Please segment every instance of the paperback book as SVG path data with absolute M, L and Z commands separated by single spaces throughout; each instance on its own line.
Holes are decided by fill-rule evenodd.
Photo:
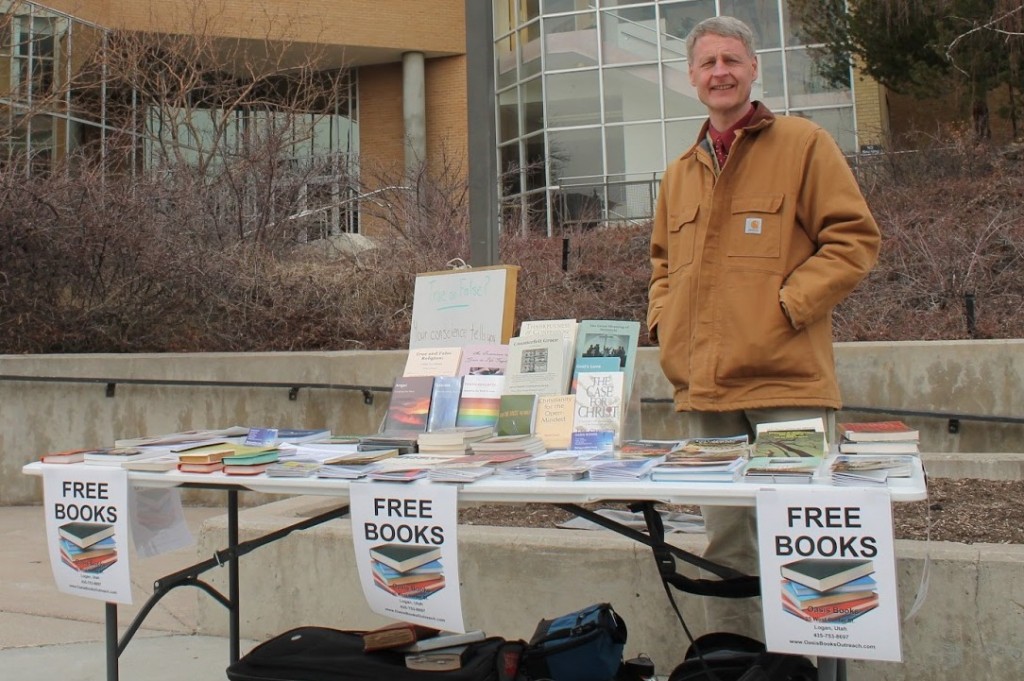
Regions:
M 458 376 L 436 376 L 433 382 L 426 431 L 431 432 L 451 428 L 456 425 L 459 403 L 462 387 L 462 378 Z
M 910 428 L 904 421 L 894 420 L 885 421 L 840 423 L 836 426 L 841 438 L 851 442 L 898 441 L 908 441 L 917 442 L 919 438 L 919 430 Z
M 545 395 L 567 393 L 572 358 L 565 355 L 565 342 L 562 336 L 556 332 L 543 335 L 514 337 L 509 342 L 509 354 L 504 391 L 508 393 Z
M 507 366 L 508 356 L 508 345 L 496 343 L 482 344 L 469 345 L 463 348 L 462 356 L 457 375 L 463 376 L 473 374 L 481 374 L 504 375 Z
M 399 432 L 411 432 L 416 433 L 426 431 L 434 378 L 429 376 L 415 376 L 395 378 L 389 404 L 385 417 L 382 432 L 386 433 Z
M 590 431 L 610 431 L 613 435 L 613 443 L 617 445 L 620 441 L 623 421 L 625 388 L 624 376 L 623 372 L 591 372 L 578 375 L 578 387 L 575 398 L 573 429 L 575 433 Z
M 501 397 L 504 392 L 505 376 L 501 375 L 468 375 L 463 378 L 462 392 L 460 398 L 456 423 L 458 427 L 469 426 L 494 426 L 497 420 Z
M 538 395 L 536 415 L 534 422 L 534 432 L 543 442 L 548 450 L 565 449 L 570 447 L 573 428 L 573 415 L 575 403 L 575 395 Z
M 505 393 L 500 397 L 499 411 L 495 426 L 495 435 L 514 435 L 529 434 L 534 432 L 534 420 L 535 422 L 538 395 L 532 394 L 519 394 Z
M 640 323 L 636 321 L 618 320 L 599 320 L 585 319 L 580 322 L 577 338 L 575 361 L 579 361 L 597 357 L 612 357 L 619 360 L 619 369 L 625 376 L 624 395 L 627 400 L 631 394 L 639 339 Z

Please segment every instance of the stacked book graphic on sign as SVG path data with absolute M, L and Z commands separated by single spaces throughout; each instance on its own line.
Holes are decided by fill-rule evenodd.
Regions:
M 782 580 L 782 606 L 784 611 L 806 621 L 825 622 L 841 624 L 850 622 L 878 606 L 878 595 L 874 578 L 874 563 L 869 559 L 839 559 L 805 558 L 782 565 L 780 569 Z
M 58 527 L 61 558 L 64 563 L 79 572 L 88 573 L 101 573 L 117 561 L 117 550 L 114 538 L 115 527 L 110 524 L 78 522 L 69 522 Z
M 421 600 L 445 588 L 445 578 L 440 558 L 441 553 L 439 547 L 397 543 L 384 543 L 370 549 L 373 576 L 376 586 L 397 597 Z

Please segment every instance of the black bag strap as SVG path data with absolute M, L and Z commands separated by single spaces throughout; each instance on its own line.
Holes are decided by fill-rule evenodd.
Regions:
M 746 575 L 732 568 L 715 563 L 666 542 L 663 520 L 653 502 L 645 501 L 631 505 L 630 509 L 641 511 L 648 529 L 649 542 L 662 580 L 680 590 L 697 595 L 727 598 L 747 598 L 760 595 L 760 577 Z M 718 576 L 719 580 L 690 578 L 677 572 L 675 561 L 676 557 Z
M 736 570 L 711 561 L 666 542 L 663 521 L 655 506 L 655 502 L 644 501 L 630 504 L 629 508 L 635 512 L 639 509 L 643 515 L 648 531 L 644 533 L 605 517 L 590 510 L 573 504 L 555 504 L 560 508 L 650 547 L 653 553 L 662 581 L 680 590 L 697 595 L 730 598 L 746 598 L 760 595 L 759 577 L 746 575 Z M 722 579 L 694 579 L 678 573 L 675 562 L 676 558 L 712 573 Z

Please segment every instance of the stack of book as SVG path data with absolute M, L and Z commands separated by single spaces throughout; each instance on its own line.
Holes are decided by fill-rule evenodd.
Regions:
M 838 424 L 840 437 L 839 450 L 840 454 L 919 454 L 919 431 L 898 420 Z
M 657 482 L 731 482 L 736 480 L 746 461 L 745 457 L 733 455 L 719 455 L 720 459 L 707 458 L 692 456 L 679 456 L 671 454 L 651 470 L 650 479 Z
M 805 558 L 781 565 L 782 585 L 782 605 L 785 611 L 805 621 L 826 622 L 839 624 L 850 622 L 878 606 L 878 594 L 873 576 L 874 568 L 872 561 L 864 559 L 829 559 Z
M 300 478 L 311 477 L 317 474 L 322 465 L 316 462 L 295 460 L 287 459 L 289 460 L 280 460 L 269 465 L 265 471 L 268 477 Z
M 60 553 L 62 562 L 79 572 L 88 573 L 101 573 L 117 561 L 117 552 L 114 538 L 115 528 L 112 524 L 77 522 L 70 522 L 60 526 L 57 531 L 60 538 Z
M 495 433 L 492 426 L 454 426 L 419 434 L 417 441 L 418 452 L 426 454 L 460 456 L 469 452 L 471 444 L 491 436 Z
M 654 467 L 664 459 L 660 457 L 648 457 L 641 459 L 614 459 L 610 460 L 598 459 L 592 460 L 589 470 L 589 479 L 596 481 L 638 480 L 649 474 Z
M 473 453 L 519 452 L 533 455 L 545 453 L 547 451 L 542 439 L 535 435 L 529 434 L 522 435 L 494 436 L 470 443 L 470 448 Z
M 441 552 L 439 547 L 396 543 L 378 545 L 370 549 L 374 582 L 376 586 L 393 595 L 422 600 L 445 587 L 445 579 L 442 564 L 440 560 Z
M 831 462 L 829 467 L 832 483 L 839 486 L 886 486 L 889 478 L 904 478 L 912 476 L 914 456 L 909 454 L 895 455 L 849 454 L 839 454 Z
M 788 457 L 755 456 L 748 461 L 743 468 L 742 480 L 749 482 L 778 484 L 783 483 L 810 483 L 821 466 L 823 459 L 819 457 Z

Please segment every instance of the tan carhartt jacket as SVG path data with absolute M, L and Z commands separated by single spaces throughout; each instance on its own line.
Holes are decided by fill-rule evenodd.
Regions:
M 845 158 L 829 133 L 810 121 L 796 117 L 775 117 L 763 104 L 755 103 L 757 109 L 749 125 L 738 133 L 725 166 L 717 177 L 706 139 L 707 123 L 696 144 L 668 166 L 661 184 L 651 242 L 652 275 L 649 292 L 648 326 L 652 340 L 659 342 L 662 370 L 673 385 L 676 410 L 719 411 L 772 407 L 841 407 L 832 347 L 832 312 L 875 264 L 881 236 Z

